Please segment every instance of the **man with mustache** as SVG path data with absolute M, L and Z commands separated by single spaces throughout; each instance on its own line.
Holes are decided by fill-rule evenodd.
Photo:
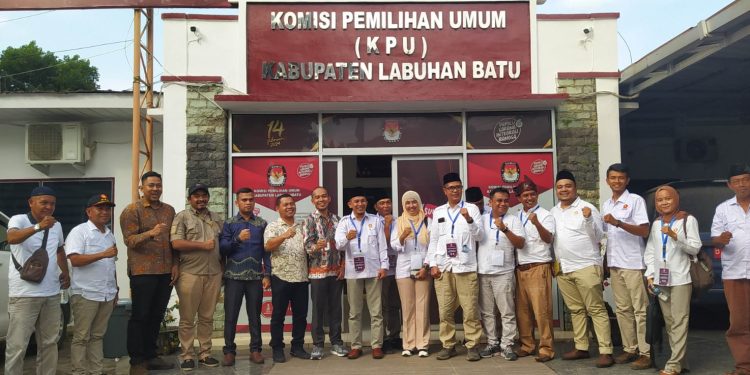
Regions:
M 171 230 L 171 244 L 178 254 L 180 274 L 175 287 L 179 298 L 179 337 L 181 345 L 180 366 L 182 370 L 190 371 L 196 367 L 193 345 L 196 334 L 196 313 L 198 317 L 197 328 L 197 337 L 200 344 L 198 359 L 198 363 L 207 367 L 216 367 L 220 362 L 211 356 L 211 335 L 213 331 L 213 317 L 221 286 L 222 267 L 220 262 L 219 241 L 223 221 L 218 215 L 208 209 L 209 191 L 206 185 L 198 183 L 191 186 L 188 191 L 189 208 L 178 213 L 175 218 Z
M 600 368 L 609 367 L 613 365 L 611 335 L 608 315 L 603 299 L 603 275 L 600 242 L 603 236 L 601 216 L 595 207 L 578 196 L 575 178 L 571 171 L 563 170 L 556 175 L 555 189 L 559 202 L 551 211 L 555 220 L 556 230 L 554 241 L 554 248 L 560 264 L 562 273 L 557 277 L 558 285 L 563 298 L 571 313 L 575 346 L 573 350 L 562 355 L 562 360 L 573 360 L 589 358 L 589 344 L 586 315 L 591 316 L 599 347 L 599 357 L 595 365 Z

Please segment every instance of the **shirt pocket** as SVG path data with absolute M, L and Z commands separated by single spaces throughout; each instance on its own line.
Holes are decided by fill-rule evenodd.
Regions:
M 564 226 L 568 229 L 578 231 L 582 229 L 584 224 L 584 220 L 582 212 L 578 210 L 565 217 L 564 221 Z
M 628 206 L 627 208 L 623 208 L 621 207 L 617 209 L 614 210 L 613 216 L 617 219 L 623 221 L 624 221 L 631 218 L 633 211 L 632 207 Z

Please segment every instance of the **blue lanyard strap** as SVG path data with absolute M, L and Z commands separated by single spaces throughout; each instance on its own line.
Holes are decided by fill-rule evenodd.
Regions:
M 464 207 L 464 203 L 463 199 L 460 203 L 460 205 L 459 209 L 458 209 L 455 217 L 452 216 L 450 211 L 450 207 L 447 207 L 447 214 L 449 218 L 451 221 L 451 235 L 453 238 L 455 226 L 455 223 L 457 219 L 460 215 L 460 209 Z
M 365 214 L 362 219 L 360 224 L 360 228 L 358 230 L 356 224 L 352 216 L 349 216 L 350 221 L 354 228 L 357 232 L 357 238 L 358 248 L 361 253 L 361 237 L 364 227 L 364 223 L 366 218 L 367 218 L 366 214 Z
M 529 211 L 529 217 L 528 215 L 526 219 L 524 222 L 523 215 L 523 210 L 521 210 L 520 215 L 520 219 L 522 223 L 522 225 L 524 228 L 529 219 L 530 214 L 537 210 L 539 207 L 539 205 L 536 205 L 534 208 Z
M 666 245 L 668 241 L 669 237 L 669 235 L 665 233 L 661 232 L 662 246 L 662 256 L 663 260 L 666 260 Z M 669 226 L 670 230 L 672 226 L 675 221 L 676 217 L 677 216 L 673 216 L 669 224 Z M 661 228 L 665 227 L 664 226 L 663 216 L 660 220 L 660 228 Z
M 496 246 L 499 242 L 499 234 L 500 232 L 499 227 L 496 227 Z M 494 222 L 492 215 L 490 213 L 489 227 L 491 231 L 493 229 L 492 226 Z M 501 215 L 503 216 L 500 216 L 501 221 L 502 221 L 505 215 Z
M 412 230 L 414 234 L 414 240 L 415 250 L 416 250 L 418 245 L 417 243 L 419 234 L 421 231 L 424 225 L 424 220 L 420 221 L 420 225 L 416 229 L 411 219 L 409 219 L 409 222 L 411 226 Z

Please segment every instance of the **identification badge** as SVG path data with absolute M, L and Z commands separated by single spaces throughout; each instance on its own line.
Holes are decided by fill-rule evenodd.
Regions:
M 395 269 L 397 262 L 397 256 L 395 255 L 388 255 L 389 265 L 389 269 Z
M 490 257 L 490 261 L 491 265 L 496 266 L 503 266 L 504 264 L 504 255 L 505 251 L 498 245 L 495 245 L 495 246 L 492 252 L 491 250 Z
M 355 271 L 357 272 L 361 272 L 365 270 L 365 257 L 361 256 L 357 257 L 354 257 L 354 263 Z
M 446 253 L 448 257 L 455 258 L 458 254 L 458 252 L 457 243 L 453 242 L 447 242 L 446 245 Z
M 659 271 L 659 285 L 665 286 L 669 286 L 670 272 L 668 268 L 660 268 Z
M 423 256 L 419 252 L 415 252 L 411 254 L 410 259 L 410 269 L 413 270 L 418 270 L 422 268 L 423 264 Z

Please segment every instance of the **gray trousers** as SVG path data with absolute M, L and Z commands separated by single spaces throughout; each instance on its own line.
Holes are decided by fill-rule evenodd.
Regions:
M 514 300 L 515 290 L 515 276 L 514 272 L 509 272 L 504 274 L 494 275 L 479 274 L 479 301 L 480 313 L 488 345 L 495 345 L 499 344 L 504 349 L 513 345 L 514 339 L 517 333 L 517 325 L 515 313 L 515 304 Z M 502 335 L 499 340 L 494 312 L 494 307 L 497 307 L 502 321 Z
M 32 333 L 36 332 L 37 351 L 36 368 L 36 375 L 52 375 L 56 374 L 58 355 L 57 341 L 59 329 L 61 322 L 60 296 L 56 295 L 48 297 L 9 297 L 8 312 L 10 317 L 8 333 L 6 339 L 5 366 L 5 373 L 9 375 L 23 375 L 23 365 L 26 348 Z

